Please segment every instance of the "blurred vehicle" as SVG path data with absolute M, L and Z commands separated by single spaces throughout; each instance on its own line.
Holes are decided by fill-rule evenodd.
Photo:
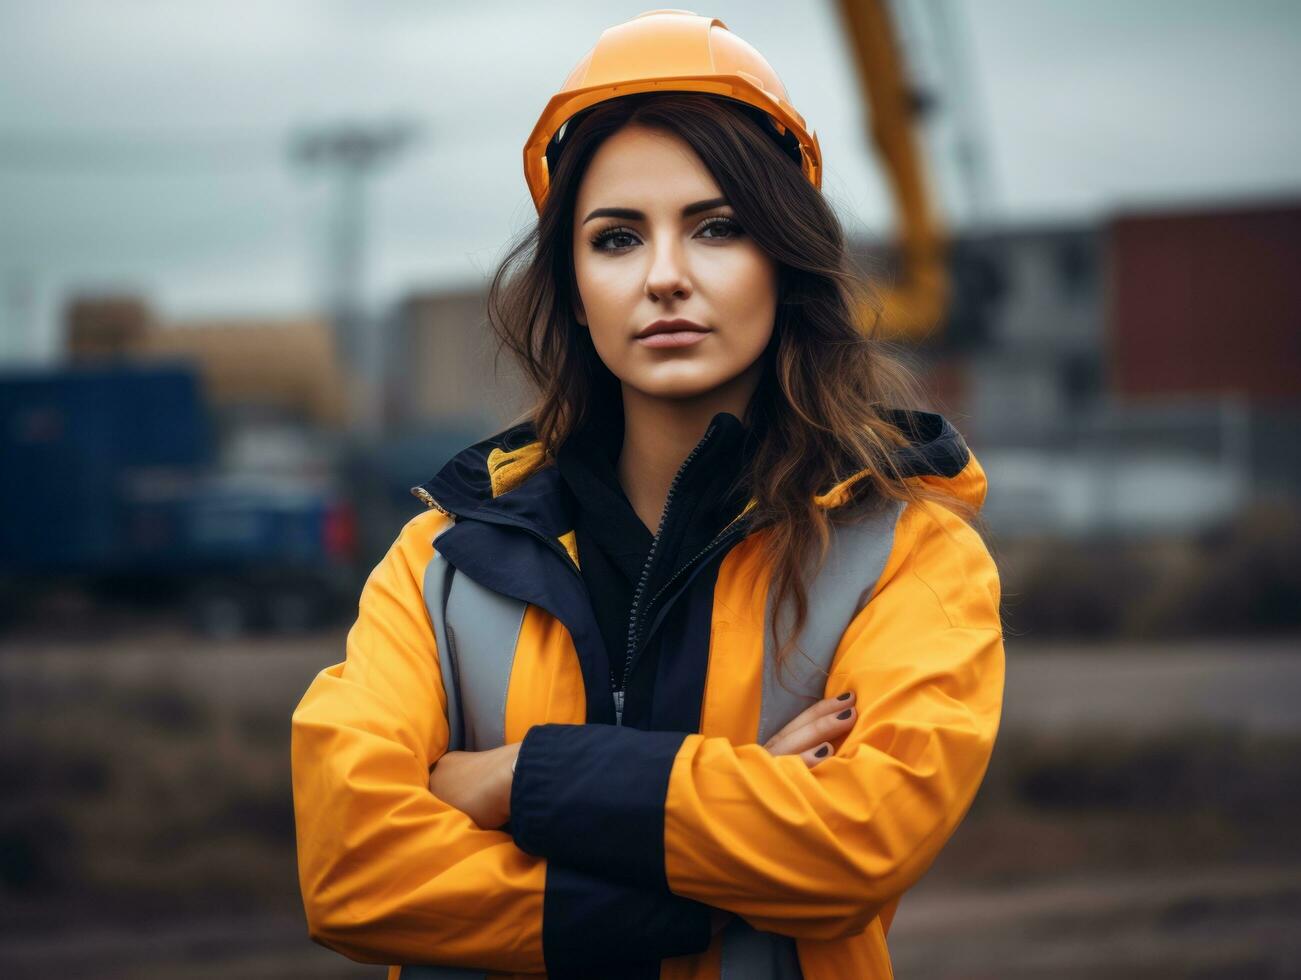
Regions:
M 0 588 L 12 614 L 43 590 L 74 585 L 97 595 L 184 603 L 191 625 L 206 635 L 230 637 L 258 627 L 290 632 L 315 626 L 355 592 L 356 522 L 351 505 L 337 489 L 328 470 L 264 465 L 269 454 L 283 460 L 293 440 L 221 439 L 206 406 L 198 373 L 189 365 L 143 364 L 113 363 L 0 373 Z

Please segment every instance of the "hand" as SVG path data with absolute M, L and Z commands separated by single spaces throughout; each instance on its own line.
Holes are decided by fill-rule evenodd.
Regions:
M 495 749 L 480 751 L 456 751 L 445 753 L 430 770 L 429 789 L 439 799 L 466 814 L 482 829 L 498 829 L 508 822 L 510 815 L 510 799 L 514 764 L 522 743 L 513 743 Z
M 855 697 L 851 691 L 838 696 L 821 700 L 805 710 L 765 743 L 764 747 L 773 755 L 799 755 L 810 769 L 831 756 L 834 750 L 831 740 L 840 738 L 851 729 L 856 720 Z

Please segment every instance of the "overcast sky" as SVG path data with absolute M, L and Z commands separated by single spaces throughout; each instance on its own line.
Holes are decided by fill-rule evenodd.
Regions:
M 330 184 L 290 166 L 286 147 L 295 128 L 344 120 L 409 120 L 422 136 L 368 185 L 368 294 L 377 309 L 414 287 L 477 281 L 491 270 L 505 242 L 534 216 L 520 169 L 520 147 L 544 103 L 603 28 L 652 7 L 644 2 L 487 2 L 455 5 L 425 0 L 0 0 L 0 360 L 51 352 L 59 307 L 71 290 L 139 290 L 167 317 L 296 313 L 319 307 Z M 901 11 L 909 58 L 951 107 L 962 102 L 988 162 L 989 217 L 997 223 L 1094 219 L 1117 209 L 1301 196 L 1301 132 L 1294 103 L 1301 86 L 1301 3 L 1284 0 L 910 0 Z M 768 57 L 823 143 L 827 190 L 854 233 L 888 233 L 891 211 L 864 135 L 862 99 L 833 3 L 720 0 L 696 11 L 718 16 Z M 952 115 L 930 136 L 930 166 L 949 215 L 960 221 L 972 203 L 955 176 Z M 945 58 L 936 12 L 950 24 L 956 53 Z

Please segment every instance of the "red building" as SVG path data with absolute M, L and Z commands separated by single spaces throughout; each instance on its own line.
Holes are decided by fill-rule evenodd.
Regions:
M 1239 394 L 1258 406 L 1301 402 L 1301 203 L 1291 203 L 1179 213 L 1148 213 L 1118 217 L 1110 223 L 1106 248 L 1109 276 L 1107 328 L 1111 388 L 1124 399 L 1150 396 Z

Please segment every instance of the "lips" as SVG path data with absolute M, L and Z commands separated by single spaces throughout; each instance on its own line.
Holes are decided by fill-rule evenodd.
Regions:
M 635 339 L 639 340 L 661 334 L 692 332 L 697 333 L 708 333 L 709 329 L 693 321 L 679 318 L 671 320 L 658 320 L 644 328 L 635 335 Z
M 698 343 L 712 332 L 709 328 L 685 319 L 655 321 L 635 335 L 635 342 L 645 347 L 663 349 L 688 347 Z
M 659 349 L 687 347 L 699 343 L 709 335 L 708 331 L 689 330 L 691 331 L 676 331 L 662 332 L 639 338 L 635 341 L 643 346 Z

